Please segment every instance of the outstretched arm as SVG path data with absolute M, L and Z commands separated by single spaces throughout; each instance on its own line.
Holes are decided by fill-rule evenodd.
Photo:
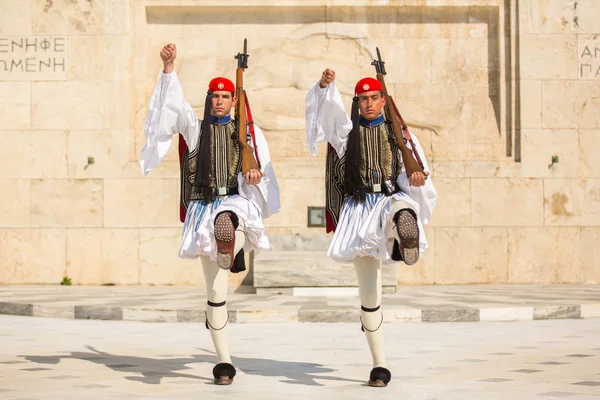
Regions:
M 189 148 L 195 148 L 198 138 L 199 123 L 192 108 L 185 100 L 178 77 L 174 69 L 174 62 L 177 52 L 175 44 L 169 44 L 161 49 L 160 55 L 163 62 L 163 72 L 151 98 L 144 131 L 146 138 L 146 143 L 141 152 L 140 159 L 140 164 L 143 174 L 147 175 L 149 171 L 157 167 L 169 150 L 173 135 L 179 133 L 183 136 Z
M 345 110 L 343 102 L 335 83 L 335 72 L 330 69 L 326 69 L 322 74 L 321 80 L 310 90 L 305 100 L 306 112 L 305 116 L 306 124 L 306 137 L 308 148 L 315 157 L 318 153 L 318 144 L 324 141 L 329 142 L 336 150 L 341 158 L 345 152 L 349 133 L 352 128 L 352 123 Z

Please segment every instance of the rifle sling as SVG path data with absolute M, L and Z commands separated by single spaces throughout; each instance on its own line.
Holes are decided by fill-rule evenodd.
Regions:
M 422 170 L 424 170 L 424 165 L 417 151 L 416 152 L 416 147 L 414 143 L 406 125 L 396 105 L 392 98 L 388 95 L 393 108 L 393 110 L 399 121 L 401 125 L 402 130 L 406 139 L 410 142 L 413 154 L 415 158 Z
M 261 165 L 258 153 L 256 140 L 255 136 L 254 123 L 251 111 L 247 94 L 245 92 L 245 99 L 247 115 L 248 130 L 249 130 L 254 149 L 255 157 L 258 164 L 259 170 L 261 169 Z

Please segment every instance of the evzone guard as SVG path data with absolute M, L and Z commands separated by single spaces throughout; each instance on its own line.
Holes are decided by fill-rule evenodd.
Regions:
M 392 378 L 385 359 L 382 329 L 384 317 L 381 308 L 382 294 L 381 265 L 400 261 L 413 266 L 428 246 L 423 227 L 431 218 L 437 199 L 437 194 L 429 175 L 429 169 L 423 150 L 416 137 L 410 133 L 393 101 L 386 90 L 384 78 L 385 73 L 384 64 L 377 49 L 378 59 L 372 63 L 376 66 L 377 79 L 366 77 L 356 82 L 350 117 L 346 114 L 341 96 L 336 86 L 334 70 L 328 69 L 324 71 L 319 82 L 311 89 L 306 98 L 306 139 L 310 152 L 316 156 L 320 142 L 328 142 L 326 166 L 326 208 L 327 232 L 334 232 L 327 256 L 338 262 L 355 264 L 361 304 L 360 321 L 372 354 L 373 365 L 367 385 L 379 387 L 386 386 Z
M 206 95 L 203 120 L 199 120 L 185 98 L 174 66 L 177 50 L 174 44 L 165 45 L 160 53 L 164 68 L 150 101 L 145 127 L 146 143 L 141 152 L 140 163 L 144 175 L 159 165 L 169 149 L 174 135 L 179 133 L 179 150 L 181 173 L 181 194 L 180 217 L 184 224 L 179 257 L 187 259 L 200 258 L 206 283 L 207 297 L 206 327 L 210 332 L 219 362 L 213 369 L 214 383 L 221 385 L 231 384 L 236 373 L 229 354 L 227 329 L 228 317 L 226 302 L 228 287 L 228 271 L 237 272 L 245 270 L 244 252 L 271 247 L 262 221 L 280 210 L 279 191 L 266 140 L 259 127 L 253 123 L 248 101 L 243 86 L 243 72 L 247 67 L 246 41 L 243 52 L 237 55 L 238 63 L 236 84 L 220 76 L 211 80 Z M 231 108 L 235 108 L 235 120 L 230 117 Z

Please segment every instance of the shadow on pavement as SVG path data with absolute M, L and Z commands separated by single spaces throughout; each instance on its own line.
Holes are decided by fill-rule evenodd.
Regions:
M 187 364 L 198 363 L 216 364 L 217 360 L 213 352 L 206 349 L 199 349 L 205 354 L 198 354 L 187 357 L 167 358 L 152 358 L 112 354 L 98 350 L 91 346 L 85 346 L 91 351 L 87 352 L 72 352 L 68 355 L 46 356 L 26 355 L 19 356 L 31 362 L 42 364 L 58 364 L 62 360 L 72 359 L 92 362 L 97 364 L 104 365 L 112 370 L 124 373 L 136 373 L 142 376 L 126 376 L 125 379 L 136 381 L 147 384 L 160 384 L 163 378 L 187 378 L 212 382 L 212 378 L 199 376 L 180 372 L 190 368 Z M 250 375 L 278 378 L 286 378 L 280 382 L 312 386 L 325 386 L 316 380 L 355 382 L 364 383 L 362 381 L 318 374 L 335 372 L 336 370 L 324 367 L 319 364 L 302 362 L 282 361 L 269 359 L 232 357 L 232 362 L 236 369 Z

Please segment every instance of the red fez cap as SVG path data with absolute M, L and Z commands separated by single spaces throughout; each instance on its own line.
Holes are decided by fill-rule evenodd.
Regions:
M 210 81 L 208 90 L 211 91 L 225 91 L 234 92 L 236 91 L 235 86 L 232 81 L 226 78 L 222 77 L 219 77 L 215 78 Z
M 375 79 L 370 77 L 366 77 L 358 81 L 355 87 L 355 95 L 357 95 L 365 92 L 376 91 L 382 91 L 382 86 L 379 81 Z

